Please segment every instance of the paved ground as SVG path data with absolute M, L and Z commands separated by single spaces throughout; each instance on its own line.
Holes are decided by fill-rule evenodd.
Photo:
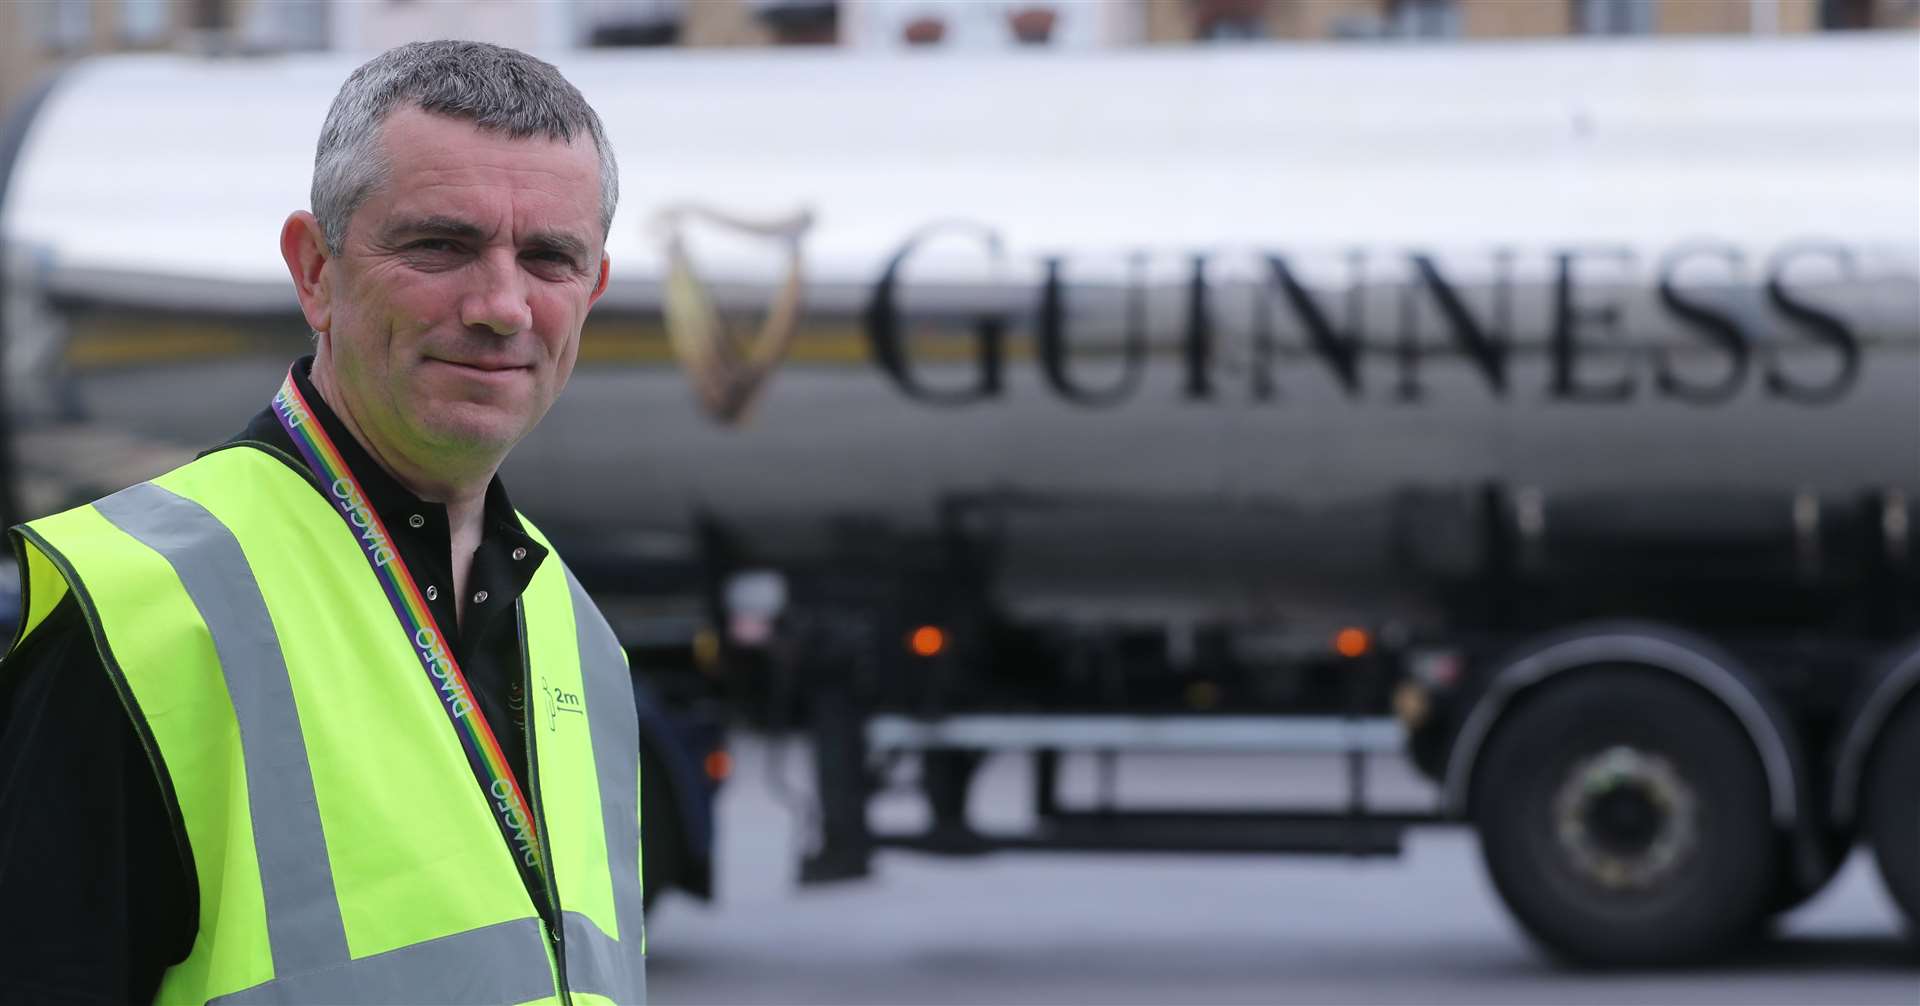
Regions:
M 896 853 L 882 858 L 873 880 L 804 891 L 792 884 L 794 826 L 766 783 L 768 747 L 747 742 L 735 750 L 740 768 L 721 805 L 720 897 L 710 907 L 670 895 L 657 909 L 650 925 L 652 999 L 664 1004 L 1045 1003 L 1683 1003 L 1920 1004 L 1920 961 L 1896 938 L 1896 914 L 1868 860 L 1857 858 L 1817 900 L 1786 919 L 1776 937 L 1727 966 L 1679 972 L 1601 975 L 1557 971 L 1531 949 L 1491 892 L 1471 836 L 1451 829 L 1418 833 L 1402 859 L 1368 863 L 1259 857 L 1006 856 L 959 862 Z M 1122 785 L 1203 797 L 1232 783 L 1317 782 L 1326 774 L 1310 767 L 1279 771 L 1252 759 L 1219 763 L 1164 759 L 1122 772 Z M 976 804 L 993 820 L 1015 819 L 1025 791 L 1022 778 L 1012 765 L 986 773 Z M 912 807 L 891 807 L 887 816 L 911 817 Z

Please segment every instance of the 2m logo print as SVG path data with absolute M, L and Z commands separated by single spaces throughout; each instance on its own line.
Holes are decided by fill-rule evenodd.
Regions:
M 559 714 L 563 712 L 584 715 L 584 701 L 579 693 L 549 686 L 543 681 L 540 688 L 546 697 L 550 732 L 556 729 Z

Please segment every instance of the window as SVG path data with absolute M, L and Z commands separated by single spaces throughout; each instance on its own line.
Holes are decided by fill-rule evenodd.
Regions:
M 772 34 L 777 45 L 833 45 L 838 43 L 839 31 L 838 7 L 834 0 L 753 0 L 758 19 Z
M 1238 41 L 1259 39 L 1265 36 L 1264 24 L 1260 19 L 1230 16 L 1224 16 L 1205 20 L 1196 27 L 1196 38 L 1202 41 Z
M 188 0 L 188 22 L 194 29 L 211 32 L 225 30 L 231 23 L 230 11 L 225 0 Z
M 89 48 L 92 36 L 92 5 L 90 0 L 51 0 L 45 3 L 30 5 L 29 9 L 38 12 L 40 42 L 46 49 L 62 52 L 80 51 Z
M 1386 25 L 1379 13 L 1346 12 L 1336 16 L 1330 21 L 1327 31 L 1328 37 L 1341 40 L 1368 39 L 1376 39 L 1386 35 Z
M 118 27 L 121 41 L 131 47 L 148 47 L 162 44 L 167 41 L 171 30 L 171 7 L 168 0 L 121 0 Z
M 1872 27 L 1875 21 L 1872 0 L 1822 0 L 1819 11 L 1821 28 L 1828 30 L 1852 30 Z
M 1387 35 L 1403 37 L 1445 37 L 1459 35 L 1459 14 L 1452 0 L 1391 0 L 1387 25 Z
M 319 50 L 328 48 L 330 23 L 327 0 L 275 0 L 270 3 L 257 4 L 247 10 L 246 36 L 249 44 L 266 48 L 285 50 Z
M 1574 0 L 1574 28 L 1580 34 L 1607 35 L 1646 34 L 1655 30 L 1657 0 Z
M 1264 38 L 1267 34 L 1265 19 L 1266 5 L 1262 0 L 1189 0 L 1194 20 L 1194 38 L 1201 41 L 1240 41 Z
M 598 47 L 656 46 L 674 45 L 680 38 L 684 12 L 681 0 L 576 0 L 574 14 L 586 45 Z

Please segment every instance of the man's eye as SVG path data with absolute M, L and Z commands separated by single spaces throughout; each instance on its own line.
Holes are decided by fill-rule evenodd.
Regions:
M 538 261 L 571 267 L 573 263 L 571 256 L 565 253 L 557 251 L 534 252 L 529 256 Z
M 448 252 L 457 250 L 457 246 L 450 240 L 438 238 L 428 238 L 411 242 L 408 247 L 413 250 L 433 252 Z

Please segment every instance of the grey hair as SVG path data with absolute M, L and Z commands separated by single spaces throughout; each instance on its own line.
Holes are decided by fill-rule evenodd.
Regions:
M 340 252 L 351 216 L 384 178 L 388 165 L 378 142 L 378 128 L 397 107 L 416 107 L 426 112 L 471 122 L 478 129 L 521 139 L 537 135 L 568 144 L 582 132 L 592 139 L 599 157 L 600 217 L 603 239 L 610 228 L 618 196 L 617 165 L 600 119 L 578 90 L 552 65 L 517 50 L 473 41 L 440 40 L 405 44 L 386 51 L 353 71 L 336 95 L 322 129 L 316 153 L 311 192 L 312 211 L 320 224 L 330 253 Z

